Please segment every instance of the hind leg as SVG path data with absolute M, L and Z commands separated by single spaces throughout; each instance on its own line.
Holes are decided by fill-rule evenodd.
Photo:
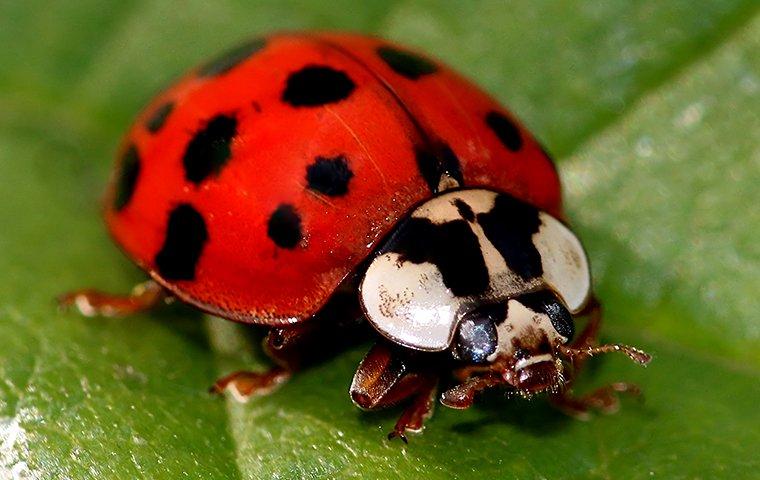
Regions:
M 90 317 L 98 316 L 113 317 L 122 317 L 148 310 L 170 297 L 164 288 L 151 279 L 135 286 L 129 295 L 117 295 L 105 293 L 94 289 L 86 289 L 69 292 L 59 296 L 57 300 L 60 307 L 64 308 L 75 307 L 82 315 Z

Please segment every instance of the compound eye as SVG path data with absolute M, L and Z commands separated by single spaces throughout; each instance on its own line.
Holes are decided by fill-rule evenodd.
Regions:
M 566 342 L 569 342 L 574 337 L 575 331 L 574 322 L 572 316 L 566 308 L 562 304 L 557 301 L 547 304 L 545 310 L 554 328 L 559 334 L 567 339 Z
M 495 326 L 491 317 L 476 317 L 464 318 L 460 323 L 457 333 L 454 354 L 457 359 L 470 363 L 477 364 L 486 362 L 488 357 L 496 351 L 497 345 L 497 335 Z
M 564 343 L 569 342 L 573 337 L 575 333 L 575 325 L 571 314 L 554 294 L 548 291 L 538 291 L 520 296 L 517 300 L 526 307 L 535 312 L 544 314 L 548 316 L 554 329 L 560 335 L 566 339 Z

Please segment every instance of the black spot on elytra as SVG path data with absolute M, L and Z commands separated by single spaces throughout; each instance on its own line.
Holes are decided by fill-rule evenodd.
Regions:
M 168 222 L 166 236 L 162 247 L 154 259 L 159 275 L 166 280 L 191 280 L 195 278 L 196 265 L 200 257 L 208 237 L 205 221 L 198 211 L 189 204 L 181 204 L 171 211 Z
M 287 80 L 285 89 L 282 96 L 283 101 L 293 106 L 304 107 L 318 106 L 338 102 L 349 97 L 356 86 L 346 73 L 328 66 L 310 65 L 290 74 Z
M 377 49 L 378 56 L 393 70 L 397 73 L 409 79 L 416 80 L 422 76 L 434 73 L 438 70 L 437 66 L 429 60 L 416 54 L 388 46 L 382 46 Z
M 496 111 L 491 111 L 486 115 L 485 120 L 490 129 L 494 132 L 504 146 L 509 150 L 513 152 L 519 151 L 523 145 L 523 141 L 518 127 L 505 115 Z
M 471 207 L 465 202 L 461 198 L 456 198 L 453 203 L 456 208 L 461 216 L 467 221 L 472 222 L 475 220 L 475 215 Z
M 332 158 L 318 156 L 313 164 L 307 166 L 306 175 L 309 189 L 331 196 L 338 196 L 345 195 L 348 191 L 348 183 L 354 175 L 350 169 L 347 161 L 344 156 L 340 155 Z
M 405 221 L 389 244 L 389 250 L 399 254 L 401 261 L 409 261 L 416 264 L 428 262 L 434 264 L 441 273 L 444 284 L 457 296 L 467 296 L 485 292 L 489 286 L 489 274 L 483 258 L 478 239 L 465 220 L 457 220 L 439 224 L 432 223 L 429 219 L 412 217 Z
M 172 111 L 174 107 L 174 102 L 167 102 L 157 108 L 150 117 L 146 123 L 146 127 L 150 132 L 154 134 L 158 132 L 163 126 L 168 117 Z
M 115 188 L 113 204 L 113 208 L 118 211 L 126 207 L 133 195 L 140 172 L 140 158 L 137 149 L 134 145 L 130 145 L 123 154 L 121 158 L 115 184 Z
M 237 127 L 237 121 L 233 116 L 219 115 L 210 120 L 202 129 L 197 132 L 188 144 L 183 157 L 183 164 L 185 172 L 185 179 L 198 185 L 210 175 L 218 175 L 231 156 L 231 143 L 236 133 Z
M 553 327 L 562 336 L 569 340 L 573 338 L 575 331 L 574 322 L 572 316 L 569 312 L 552 292 L 544 290 L 521 295 L 516 300 L 535 312 L 545 314 L 549 317 Z
M 432 151 L 428 148 L 417 148 L 415 151 L 416 162 L 421 175 L 427 184 L 432 193 L 438 193 L 439 184 L 442 176 L 445 174 L 457 181 L 460 185 L 464 185 L 459 159 L 450 147 L 445 144 L 440 144 Z
M 268 228 L 267 233 L 270 239 L 278 246 L 283 248 L 292 249 L 296 247 L 302 239 L 301 218 L 293 206 L 288 204 L 280 204 L 277 208 L 271 215 L 268 222 Z
M 533 234 L 537 232 L 541 224 L 536 208 L 505 194 L 499 194 L 495 200 L 494 206 L 489 212 L 477 214 L 477 220 L 489 241 L 494 245 L 504 259 L 510 269 L 522 278 L 528 280 L 541 276 L 543 272 L 540 255 L 532 239 Z
M 266 44 L 265 39 L 257 38 L 237 46 L 225 52 L 199 68 L 197 73 L 201 76 L 217 76 L 228 72 L 257 52 L 263 48 Z

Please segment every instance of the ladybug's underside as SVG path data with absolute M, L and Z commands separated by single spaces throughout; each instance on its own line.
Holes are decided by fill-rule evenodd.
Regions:
M 150 308 L 169 295 L 228 319 L 270 325 L 264 348 L 278 365 L 266 373 L 236 372 L 216 382 L 214 391 L 230 391 L 241 400 L 272 390 L 316 352 L 329 352 L 369 323 L 380 336 L 355 374 L 350 395 L 358 407 L 373 409 L 410 401 L 391 435 L 404 438 L 407 431 L 419 431 L 431 410 L 437 388 L 454 373 L 455 383 L 441 396 L 444 405 L 466 409 L 481 390 L 499 385 L 524 396 L 547 391 L 553 402 L 573 415 L 584 416 L 590 407 L 614 410 L 618 391 L 636 391 L 634 386 L 618 382 L 579 399 L 570 396 L 569 385 L 586 356 L 617 350 L 644 364 L 650 359 L 644 352 L 621 345 L 595 346 L 601 313 L 591 294 L 588 263 L 580 242 L 561 221 L 559 181 L 550 160 L 531 136 L 490 97 L 443 65 L 377 38 L 331 34 L 287 34 L 248 42 L 190 73 L 153 102 L 130 130 L 108 199 L 106 219 L 116 242 L 154 278 L 125 297 L 85 289 L 62 297 L 63 304 L 74 304 L 86 315 L 123 315 Z M 589 315 L 587 327 L 576 336 L 573 315 Z M 346 288 L 353 273 L 361 277 L 360 292 Z

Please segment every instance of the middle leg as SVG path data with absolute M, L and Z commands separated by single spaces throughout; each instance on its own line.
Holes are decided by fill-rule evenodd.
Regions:
M 256 396 L 268 394 L 284 383 L 291 377 L 292 373 L 329 356 L 361 338 L 366 328 L 362 318 L 357 313 L 357 307 L 351 299 L 338 296 L 313 318 L 303 322 L 288 326 L 271 328 L 263 341 L 263 351 L 275 364 L 267 371 L 252 371 L 244 370 L 236 371 L 221 378 L 210 388 L 210 392 L 219 394 L 229 390 L 238 401 L 245 402 Z

